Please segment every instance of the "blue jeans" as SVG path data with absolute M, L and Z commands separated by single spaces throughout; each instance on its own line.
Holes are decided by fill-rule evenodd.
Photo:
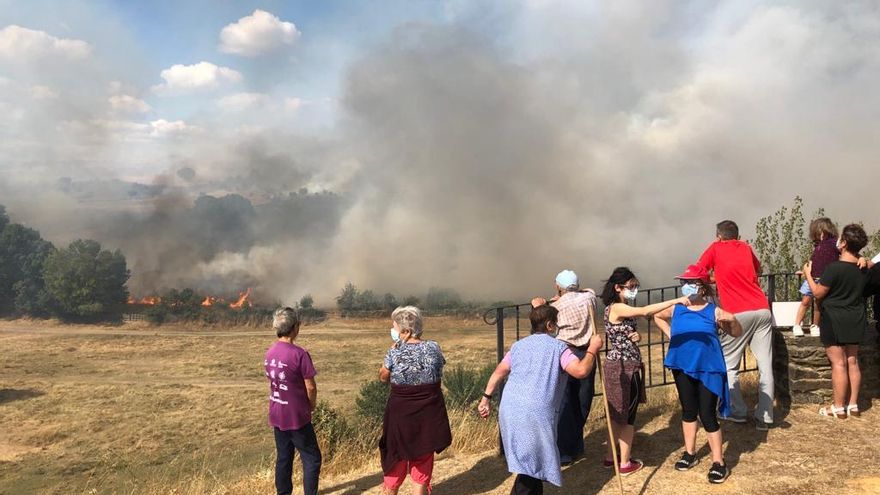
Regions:
M 584 442 L 583 433 L 585 424 L 589 415 L 594 394 L 594 379 L 596 370 L 595 365 L 588 376 L 582 379 L 577 379 L 566 374 L 566 386 L 560 409 L 560 415 L 557 430 L 557 443 L 561 462 L 569 462 L 573 460 L 584 452 Z M 581 360 L 586 354 L 586 349 L 571 348 L 572 352 Z
M 292 476 L 295 452 L 299 451 L 303 468 L 303 489 L 305 495 L 318 495 L 318 483 L 322 459 L 313 425 L 310 423 L 297 430 L 290 430 L 284 431 L 274 427 L 274 432 L 277 456 L 275 474 L 275 484 L 278 495 L 291 495 L 293 491 Z

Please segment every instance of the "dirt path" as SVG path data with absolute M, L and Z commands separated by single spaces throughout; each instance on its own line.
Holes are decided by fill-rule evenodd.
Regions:
M 647 423 L 640 427 L 635 443 L 635 455 L 645 461 L 645 469 L 623 479 L 626 494 L 694 495 L 706 493 L 780 495 L 836 493 L 857 494 L 880 494 L 880 450 L 877 446 L 879 412 L 875 406 L 864 412 L 862 418 L 843 421 L 821 418 L 812 405 L 793 409 L 777 427 L 767 432 L 757 432 L 753 425 L 724 424 L 725 459 L 732 468 L 731 477 L 722 485 L 712 486 L 705 480 L 710 463 L 706 446 L 699 450 L 700 464 L 689 472 L 677 472 L 671 467 L 681 452 L 679 418 L 674 410 L 646 419 Z M 480 455 L 468 456 L 440 456 L 435 464 L 434 493 L 461 494 L 508 494 L 514 478 L 507 472 L 505 460 L 492 450 Z M 564 485 L 561 489 L 545 484 L 546 494 L 619 494 L 613 472 L 601 467 L 606 438 L 601 423 L 593 423 L 593 428 L 587 437 L 588 455 L 563 471 Z M 322 493 L 344 495 L 381 493 L 381 477 L 373 471 L 322 482 Z M 705 445 L 705 438 L 701 435 L 697 445 Z

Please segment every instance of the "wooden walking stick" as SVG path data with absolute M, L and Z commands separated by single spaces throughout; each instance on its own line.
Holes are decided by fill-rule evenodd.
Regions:
M 596 360 L 600 381 L 602 384 L 602 394 L 606 421 L 606 425 L 608 430 L 609 442 L 611 446 L 613 459 L 612 460 L 621 495 L 624 495 L 622 479 L 619 466 L 617 450 L 617 443 L 614 437 L 611 423 L 609 407 L 606 388 L 605 385 L 604 375 L 602 368 L 601 360 L 597 352 Z

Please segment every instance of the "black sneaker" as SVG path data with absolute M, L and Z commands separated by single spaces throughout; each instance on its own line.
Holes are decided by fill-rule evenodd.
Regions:
M 685 451 L 680 458 L 674 465 L 675 469 L 679 471 L 685 471 L 690 469 L 699 463 L 699 461 L 696 456 L 696 454 L 690 454 Z
M 719 484 L 724 482 L 728 478 L 730 471 L 727 466 L 716 462 L 712 466 L 708 473 L 708 480 L 710 483 Z

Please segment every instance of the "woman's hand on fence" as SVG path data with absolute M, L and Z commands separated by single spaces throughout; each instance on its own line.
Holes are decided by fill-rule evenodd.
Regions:
M 545 305 L 547 303 L 546 299 L 545 299 L 541 297 L 536 297 L 531 300 L 531 305 L 533 308 Z
M 483 397 L 479 403 L 478 408 L 478 412 L 480 416 L 484 419 L 488 417 L 491 411 L 491 406 L 488 398 Z

